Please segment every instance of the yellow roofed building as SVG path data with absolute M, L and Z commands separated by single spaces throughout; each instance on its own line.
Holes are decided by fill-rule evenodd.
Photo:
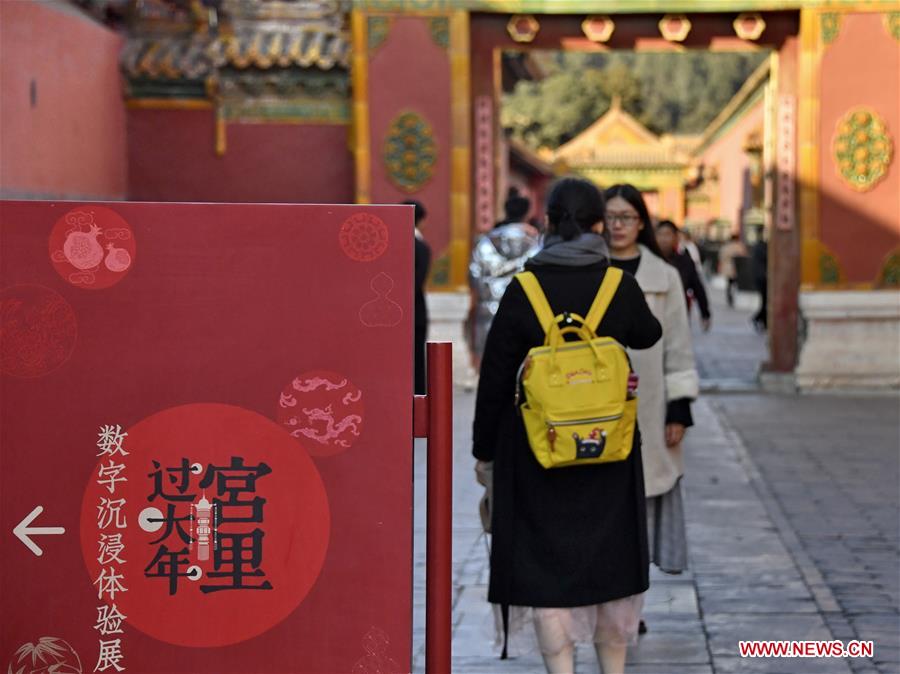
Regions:
M 618 183 L 631 183 L 643 192 L 651 214 L 661 219 L 671 219 L 679 223 L 683 222 L 685 211 L 685 182 L 691 162 L 691 150 L 700 138 L 691 136 L 656 135 L 623 109 L 618 99 L 614 100 L 609 110 L 590 126 L 555 152 L 555 159 L 570 171 L 590 179 L 603 188 Z

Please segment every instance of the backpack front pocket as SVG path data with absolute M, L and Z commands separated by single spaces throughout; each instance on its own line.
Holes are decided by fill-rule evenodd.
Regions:
M 631 452 L 636 405 L 636 400 L 628 400 L 622 405 L 593 416 L 578 416 L 574 418 L 556 418 L 539 413 L 526 405 L 521 408 L 529 439 L 538 461 L 546 468 L 595 463 L 619 461 L 626 459 Z

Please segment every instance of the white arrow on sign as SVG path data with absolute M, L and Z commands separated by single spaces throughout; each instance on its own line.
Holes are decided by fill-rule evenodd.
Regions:
M 64 527 L 28 527 L 43 511 L 43 506 L 39 505 L 28 515 L 13 529 L 13 533 L 37 556 L 41 556 L 44 552 L 30 538 L 30 536 L 37 535 L 57 535 L 66 533 Z

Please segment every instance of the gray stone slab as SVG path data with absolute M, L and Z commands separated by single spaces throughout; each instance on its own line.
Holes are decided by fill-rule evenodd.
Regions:
M 690 633 L 680 632 L 665 632 L 654 630 L 640 637 L 637 646 L 629 649 L 627 659 L 628 663 L 641 663 L 663 665 L 687 664 L 698 665 L 709 664 L 709 656 L 705 636 L 702 631 Z
M 671 664 L 661 665 L 657 663 L 630 663 L 627 667 L 627 674 L 715 674 L 712 666 L 708 664 L 702 665 L 691 665 Z
M 645 613 L 684 614 L 697 615 L 698 609 L 695 585 L 690 581 L 669 581 L 652 583 L 644 598 L 644 609 Z
M 832 635 L 820 615 L 793 614 L 789 615 L 720 613 L 712 614 L 704 612 L 704 618 L 712 654 L 727 657 L 739 655 L 739 641 L 760 640 L 800 640 L 804 641 L 817 640 L 832 640 Z
M 490 657 L 470 656 L 460 656 L 452 658 L 452 666 L 453 674 L 489 674 L 493 672 L 502 672 L 506 674 L 537 674 L 545 670 L 539 656 L 512 658 L 501 662 L 494 656 Z
M 714 655 L 713 660 L 715 674 L 851 674 L 852 670 L 846 660 L 834 658 L 823 659 L 803 658 L 752 658 L 726 657 Z
M 648 629 L 648 634 L 663 633 L 701 633 L 704 628 L 701 620 L 699 614 L 691 615 L 672 613 L 655 613 L 644 610 L 643 617 Z M 647 638 L 646 635 L 639 637 L 642 639 Z

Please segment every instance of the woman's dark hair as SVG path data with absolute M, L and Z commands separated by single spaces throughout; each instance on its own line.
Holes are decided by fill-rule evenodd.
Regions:
M 677 234 L 681 231 L 680 230 L 675 223 L 670 220 L 661 220 L 657 225 L 656 229 L 658 230 L 664 228 L 668 228 Z
M 654 230 L 647 207 L 639 190 L 630 184 L 617 184 L 605 189 L 604 196 L 606 202 L 616 197 L 620 197 L 629 203 L 637 212 L 643 225 L 638 234 L 637 242 L 643 245 L 660 258 L 665 259 L 656 241 Z
M 548 220 L 555 232 L 567 241 L 575 239 L 583 233 L 588 232 L 595 223 L 603 220 L 605 207 L 603 194 L 594 184 L 586 180 L 577 178 L 565 178 L 558 181 L 553 187 L 547 200 L 547 212 Z
M 509 223 L 522 222 L 530 209 L 531 204 L 530 200 L 526 197 L 516 194 L 509 197 L 504 204 L 505 216 L 505 223 Z
M 403 205 L 409 205 L 414 206 L 415 211 L 414 216 L 415 224 L 418 225 L 427 215 L 427 211 L 422 203 L 418 201 L 414 200 L 407 200 L 402 202 Z

